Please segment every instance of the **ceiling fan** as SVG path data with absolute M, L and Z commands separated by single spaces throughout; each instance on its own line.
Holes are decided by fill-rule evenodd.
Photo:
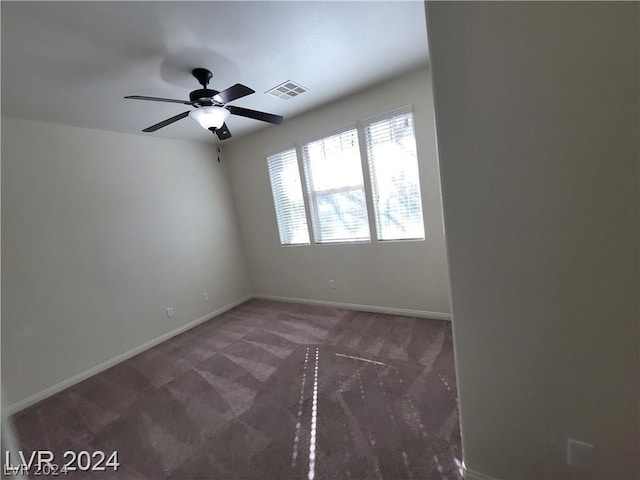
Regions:
M 282 123 L 283 116 L 272 114 L 235 106 L 229 106 L 225 104 L 254 93 L 253 89 L 241 84 L 236 84 L 222 91 L 210 90 L 207 86 L 213 75 L 209 70 L 202 68 L 194 68 L 192 74 L 203 88 L 192 91 L 189 95 L 189 100 L 180 100 L 143 96 L 126 96 L 125 99 L 143 100 L 160 102 L 177 103 L 193 106 L 195 109 L 184 112 L 142 130 L 144 132 L 154 132 L 188 116 L 197 121 L 202 127 L 211 131 L 217 135 L 220 140 L 225 140 L 232 136 L 225 122 L 230 114 L 241 116 L 278 125 Z

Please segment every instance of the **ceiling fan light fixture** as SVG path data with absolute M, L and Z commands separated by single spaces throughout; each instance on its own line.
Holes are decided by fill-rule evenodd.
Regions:
M 206 106 L 197 108 L 189 112 L 189 116 L 200 124 L 203 128 L 208 130 L 211 128 L 219 129 L 224 124 L 230 113 L 226 108 L 214 106 Z
M 189 100 L 181 100 L 137 95 L 123 97 L 128 99 L 185 104 L 195 107 L 195 109 L 186 111 L 141 130 L 147 134 L 168 126 L 188 116 L 194 119 L 202 128 L 214 132 L 221 141 L 231 138 L 231 134 L 225 123 L 229 115 L 235 115 L 276 125 L 280 125 L 284 119 L 282 116 L 240 107 L 225 105 L 228 103 L 255 93 L 253 89 L 238 83 L 219 92 L 205 88 L 212 76 L 211 72 L 203 68 L 196 68 L 191 72 L 203 88 L 195 90 L 189 93 Z

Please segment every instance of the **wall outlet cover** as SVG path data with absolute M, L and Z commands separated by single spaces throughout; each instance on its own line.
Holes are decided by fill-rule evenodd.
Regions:
M 205 302 L 209 300 L 209 296 L 208 292 L 204 292 L 203 294 L 203 298 Z
M 166 313 L 168 318 L 170 318 L 174 316 L 174 311 L 172 307 L 168 307 L 167 309 L 166 307 Z

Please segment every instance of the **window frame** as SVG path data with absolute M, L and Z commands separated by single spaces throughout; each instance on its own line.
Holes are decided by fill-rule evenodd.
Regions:
M 263 155 L 267 169 L 274 208 L 276 224 L 281 247 L 345 245 L 382 244 L 427 241 L 428 232 L 425 217 L 423 186 L 420 164 L 419 148 L 416 133 L 416 120 L 413 105 L 409 104 L 372 116 L 366 117 L 317 135 L 311 136 L 288 145 L 271 151 Z M 392 118 L 407 113 L 411 114 L 413 122 L 413 137 L 416 144 L 417 179 L 420 197 L 421 218 L 424 236 L 420 238 L 379 239 L 379 230 L 376 218 L 371 171 L 371 165 L 367 144 L 366 127 L 374 123 Z M 316 228 L 320 228 L 320 222 L 317 205 L 317 197 L 318 191 L 311 191 L 304 152 L 305 145 L 350 131 L 355 129 L 360 157 L 363 182 L 362 186 L 368 222 L 369 239 L 326 241 L 316 241 Z M 309 243 L 283 244 L 280 235 L 275 203 L 268 164 L 268 158 L 284 153 L 295 149 L 299 177 L 302 191 Z M 352 191 L 354 187 L 341 187 L 334 189 L 320 191 L 324 194 Z
M 427 240 L 427 231 L 425 219 L 425 213 L 422 189 L 423 185 L 421 173 L 415 124 L 415 114 L 413 109 L 413 105 L 409 104 L 389 111 L 362 119 L 357 122 L 359 133 L 362 132 L 361 139 L 363 156 L 363 162 L 366 163 L 367 179 L 369 190 L 367 194 L 367 199 L 371 202 L 370 207 L 370 211 L 372 223 L 375 234 L 375 243 L 382 243 L 407 242 L 419 242 Z M 375 211 L 376 207 L 371 176 L 371 163 L 367 146 L 366 132 L 366 128 L 375 123 L 393 118 L 393 117 L 406 114 L 411 114 L 413 127 L 413 137 L 416 147 L 417 180 L 419 189 L 422 227 L 423 233 L 423 237 L 409 238 L 401 238 L 379 239 L 380 233 Z
M 305 199 L 305 181 L 302 174 L 300 159 L 300 153 L 296 144 L 293 144 L 273 150 L 263 154 L 264 159 L 264 163 L 266 167 L 269 180 L 269 185 L 271 192 L 271 197 L 279 242 L 281 247 L 301 247 L 308 246 L 313 244 L 313 238 L 310 223 L 309 208 Z M 271 172 L 269 166 L 269 159 L 276 156 L 290 152 L 291 151 L 295 152 L 297 170 L 300 183 L 307 230 L 309 241 L 304 243 L 283 243 L 280 228 L 280 224 L 278 220 L 278 210 L 274 194 L 273 185 L 271 182 Z
M 369 197 L 366 184 L 368 172 L 364 169 L 362 145 L 361 140 L 361 134 L 358 122 L 354 122 L 332 130 L 320 135 L 315 135 L 297 143 L 296 144 L 300 152 L 299 160 L 303 174 L 303 180 L 305 188 L 306 197 L 309 201 L 304 203 L 308 207 L 309 213 L 309 218 L 312 244 L 317 245 L 337 245 L 372 244 L 371 215 L 371 210 L 369 207 Z M 322 194 L 347 192 L 356 190 L 356 188 L 349 186 L 318 191 L 319 190 L 312 190 L 308 180 L 313 177 L 308 168 L 304 151 L 306 145 L 345 133 L 350 131 L 354 131 L 356 135 L 361 168 L 362 180 L 362 191 L 364 195 L 365 209 L 367 215 L 368 239 L 356 239 L 352 240 L 344 239 L 333 241 L 318 241 L 316 238 L 316 230 L 320 228 L 319 210 L 317 206 L 317 199 L 318 193 Z

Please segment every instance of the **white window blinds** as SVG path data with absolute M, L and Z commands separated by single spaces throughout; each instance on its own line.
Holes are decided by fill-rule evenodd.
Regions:
M 288 245 L 309 244 L 310 242 L 305 210 L 303 193 L 297 159 L 296 150 L 292 149 L 271 156 L 267 158 L 269 172 L 281 244 Z
M 322 243 L 359 241 L 369 241 L 370 237 L 366 202 L 364 189 L 361 159 L 356 128 L 345 131 L 305 144 L 302 149 L 315 242 Z
M 365 137 L 369 167 L 378 240 L 424 239 L 424 230 L 417 156 L 412 111 L 397 114 L 385 119 L 372 122 L 365 126 Z

